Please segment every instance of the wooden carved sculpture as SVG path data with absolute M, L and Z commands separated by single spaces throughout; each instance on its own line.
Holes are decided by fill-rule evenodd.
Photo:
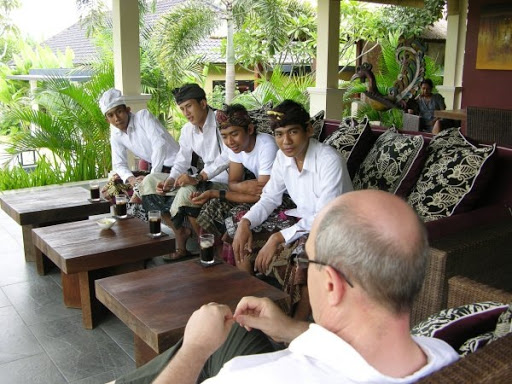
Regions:
M 384 111 L 393 108 L 406 109 L 407 103 L 416 93 L 424 76 L 425 71 L 424 48 L 419 41 L 415 40 L 405 39 L 401 37 L 396 52 L 396 59 L 400 66 L 400 72 L 392 87 L 389 88 L 387 95 L 381 94 L 378 89 L 377 82 L 370 63 L 364 63 L 356 68 L 356 73 L 352 76 L 351 81 L 359 78 L 362 83 L 367 82 L 367 89 L 364 93 L 368 98 L 368 102 L 372 108 L 378 111 Z

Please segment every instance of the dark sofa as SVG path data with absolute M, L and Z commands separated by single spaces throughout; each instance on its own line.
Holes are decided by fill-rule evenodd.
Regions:
M 447 307 L 448 279 L 456 275 L 467 276 L 492 286 L 512 291 L 512 285 L 509 278 L 512 268 L 512 186 L 512 147 L 500 147 L 496 149 L 494 169 L 482 193 L 471 210 L 426 223 L 431 248 L 429 265 L 423 290 L 413 309 L 412 322 L 414 324 L 439 310 Z M 336 120 L 325 120 L 323 129 L 319 138 L 322 142 L 339 127 L 340 122 Z M 383 127 L 372 125 L 371 130 L 374 135 L 375 140 L 387 130 Z M 429 144 L 432 139 L 432 134 L 417 132 L 402 132 L 411 135 L 422 135 Z

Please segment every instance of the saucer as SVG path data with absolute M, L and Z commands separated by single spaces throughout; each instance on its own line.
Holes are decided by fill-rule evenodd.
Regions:
M 145 235 L 151 238 L 156 239 L 163 237 L 168 236 L 170 236 L 166 233 L 162 232 L 158 235 L 156 235 L 149 233 L 148 233 Z
M 134 218 L 134 216 L 129 214 L 125 217 L 120 217 L 116 215 L 113 215 L 113 217 L 119 220 L 125 220 Z
M 90 198 L 86 199 L 91 203 L 94 203 L 107 202 L 107 200 L 103 198 L 101 198 L 98 200 L 93 200 Z

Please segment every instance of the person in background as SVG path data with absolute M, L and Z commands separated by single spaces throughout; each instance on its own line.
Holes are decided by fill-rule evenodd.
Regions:
M 434 116 L 434 110 L 445 110 L 446 108 L 443 96 L 437 93 L 432 93 L 434 86 L 431 79 L 425 79 L 420 83 L 421 93 L 416 99 L 416 106 L 407 112 L 417 114 L 420 116 L 420 131 L 436 134 L 440 132 L 445 127 L 450 124 L 451 121 L 444 121 Z
M 243 265 L 247 256 L 254 265 L 254 270 L 262 274 L 275 277 L 292 299 L 292 310 L 297 318 L 306 319 L 309 314 L 309 305 L 307 298 L 306 276 L 299 271 L 289 262 L 291 254 L 302 249 L 316 214 L 330 201 L 341 194 L 352 190 L 352 184 L 345 162 L 335 149 L 310 137 L 313 132 L 309 114 L 302 105 L 290 100 L 286 100 L 269 112 L 271 119 L 271 125 L 279 150 L 275 159 L 269 181 L 263 190 L 261 198 L 240 220 L 233 241 L 233 250 L 237 264 Z M 295 209 L 286 211 L 286 215 L 296 218 L 296 223 L 271 235 L 256 256 L 252 251 L 253 235 L 251 229 L 263 223 L 280 204 L 286 191 L 296 205 Z
M 142 199 L 145 209 L 158 209 L 169 212 L 170 202 L 170 221 L 166 213 L 161 219 L 174 230 L 176 245 L 176 251 L 163 259 L 174 260 L 187 256 L 186 241 L 194 231 L 198 235 L 199 229 L 196 220 L 201 207 L 190 200 L 192 193 L 197 191 L 197 187 L 212 189 L 227 189 L 228 175 L 226 170 L 230 164 L 226 152 L 226 148 L 217 129 L 214 110 L 208 105 L 204 90 L 198 84 L 186 84 L 174 91 L 174 97 L 181 111 L 188 121 L 182 128 L 179 141 L 180 148 L 170 174 L 166 177 L 159 175 L 154 175 L 147 177 L 143 184 L 144 189 L 153 190 L 154 184 L 158 196 L 144 193 Z M 201 158 L 204 168 L 195 174 L 190 173 L 192 166 L 193 152 Z M 163 200 L 163 195 L 172 194 L 171 198 Z
M 458 356 L 451 346 L 440 339 L 410 336 L 410 313 L 413 303 L 423 284 L 429 251 L 426 229 L 412 208 L 399 198 L 389 193 L 375 190 L 365 190 L 347 193 L 331 201 L 316 216 L 306 246 L 306 253 L 297 258 L 298 263 L 309 269 L 308 282 L 314 324 L 298 321 L 286 316 L 270 299 L 246 297 L 241 300 L 233 314 L 228 306 L 212 303 L 204 305 L 189 318 L 182 341 L 137 370 L 115 381 L 119 384 L 153 383 L 157 384 L 168 383 L 190 384 L 199 382 L 228 384 L 295 383 L 413 383 L 457 360 Z M 269 343 L 268 337 L 289 347 Z
M 100 108 L 110 126 L 110 137 L 112 153 L 112 163 L 113 171 L 119 175 L 122 181 L 133 186 L 142 180 L 144 176 L 135 177 L 128 164 L 128 151 L 143 160 L 151 164 L 151 173 L 168 173 L 174 164 L 175 159 L 180 147 L 175 140 L 156 118 L 145 108 L 133 114 L 127 104 L 120 90 L 112 88 L 104 92 L 99 101 Z

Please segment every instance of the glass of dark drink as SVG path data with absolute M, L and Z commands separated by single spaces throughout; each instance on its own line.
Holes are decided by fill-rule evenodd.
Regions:
M 148 214 L 149 228 L 151 236 L 156 237 L 160 236 L 161 234 L 161 212 L 158 210 L 152 210 L 148 212 Z
M 214 242 L 215 242 L 213 234 L 206 233 L 199 236 L 200 252 L 200 260 L 202 264 L 207 265 L 214 263 Z
M 115 214 L 118 218 L 122 219 L 127 218 L 127 205 L 128 199 L 126 195 L 124 194 L 120 194 L 115 197 L 116 204 L 115 205 Z
M 99 182 L 95 180 L 92 181 L 91 180 L 89 184 L 90 188 L 90 200 L 93 201 L 100 201 L 100 195 Z

